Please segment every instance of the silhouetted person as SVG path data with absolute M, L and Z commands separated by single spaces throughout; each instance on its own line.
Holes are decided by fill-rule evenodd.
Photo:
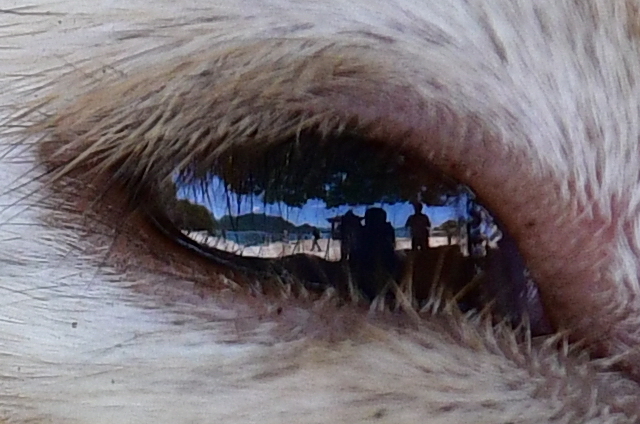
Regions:
M 356 248 L 359 236 L 362 230 L 361 222 L 362 218 L 354 214 L 352 210 L 349 210 L 346 214 L 342 216 L 340 223 L 341 253 L 341 260 L 347 260 L 351 258 L 353 252 Z
M 314 251 L 317 246 L 318 251 L 320 252 L 322 251 L 318 241 L 321 237 L 321 235 L 320 231 L 316 228 L 314 228 L 312 232 L 313 238 L 313 242 L 312 246 L 311 251 Z
M 429 246 L 429 236 L 431 225 L 429 218 L 424 214 L 422 212 L 423 205 L 418 202 L 412 203 L 415 213 L 408 217 L 405 226 L 409 228 L 411 233 L 411 243 L 413 251 L 420 250 L 426 250 Z
M 386 221 L 386 212 L 380 208 L 371 208 L 366 211 L 364 219 L 365 224 L 357 241 L 357 247 L 352 256 L 358 285 L 365 296 L 371 299 L 378 295 L 388 281 L 395 278 L 397 269 L 395 250 L 395 234 L 392 225 Z

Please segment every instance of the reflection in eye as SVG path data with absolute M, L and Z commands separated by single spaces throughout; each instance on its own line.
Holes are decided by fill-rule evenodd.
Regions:
M 213 260 L 248 271 L 261 271 L 277 275 L 284 281 L 294 280 L 313 290 L 336 288 L 346 299 L 396 303 L 401 297 L 420 309 L 427 307 L 430 300 L 445 297 L 452 299 L 464 310 L 480 310 L 504 294 L 504 290 L 487 281 L 488 268 L 504 268 L 498 245 L 503 235 L 490 213 L 478 203 L 470 190 L 402 152 L 385 150 L 350 135 L 328 143 L 304 134 L 295 141 L 263 149 L 228 149 L 217 156 L 215 162 L 205 169 L 193 164 L 175 173 L 170 187 L 163 189 L 162 208 L 169 224 L 186 244 Z M 520 315 L 520 308 L 510 305 L 534 289 L 522 264 L 514 272 L 526 285 L 510 290 L 502 304 L 501 316 Z

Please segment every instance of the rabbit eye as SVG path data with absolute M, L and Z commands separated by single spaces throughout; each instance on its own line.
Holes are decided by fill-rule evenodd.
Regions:
M 507 237 L 494 218 L 478 201 L 470 189 L 401 150 L 392 150 L 349 133 L 330 138 L 306 132 L 270 148 L 228 149 L 204 165 L 192 163 L 173 173 L 171 181 L 163 185 L 152 217 L 158 226 L 175 241 L 214 262 L 254 275 L 258 280 L 276 277 L 283 284 L 298 285 L 308 290 L 321 292 L 333 288 L 347 301 L 396 306 L 401 300 L 422 311 L 441 304 L 443 300 L 456 303 L 463 311 L 480 310 L 491 304 L 496 305 L 497 316 L 519 322 L 525 310 L 530 315 L 539 309 L 535 288 L 519 255 L 501 252 L 501 240 Z

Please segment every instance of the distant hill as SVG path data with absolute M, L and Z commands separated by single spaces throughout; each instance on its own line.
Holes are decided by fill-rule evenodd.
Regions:
M 270 216 L 263 214 L 250 213 L 233 217 L 228 215 L 223 216 L 218 222 L 218 228 L 231 231 L 261 231 L 275 233 L 281 233 L 285 230 L 290 233 L 311 233 L 314 227 L 308 224 L 297 226 L 281 217 L 277 216 Z M 326 230 L 326 228 L 318 227 L 321 230 Z
M 186 199 L 172 199 L 164 202 L 168 204 L 167 209 L 167 214 L 176 227 L 183 230 L 196 231 L 212 231 L 217 228 L 217 224 L 210 211 L 205 206 L 192 203 Z

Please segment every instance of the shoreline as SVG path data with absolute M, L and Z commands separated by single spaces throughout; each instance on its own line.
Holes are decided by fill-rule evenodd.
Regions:
M 322 251 L 312 250 L 313 240 L 302 240 L 285 242 L 279 241 L 258 245 L 242 245 L 231 240 L 220 237 L 212 236 L 205 232 L 182 232 L 187 236 L 196 242 L 212 248 L 217 249 L 247 257 L 274 258 L 289 256 L 302 253 L 309 254 L 323 258 L 330 261 L 339 261 L 341 241 L 327 238 L 322 238 L 317 241 Z M 395 250 L 407 250 L 411 249 L 411 239 L 407 237 L 396 238 L 396 243 Z M 447 245 L 447 237 L 437 236 L 429 237 L 429 247 L 437 247 Z M 451 245 L 456 245 L 458 240 L 454 237 Z

